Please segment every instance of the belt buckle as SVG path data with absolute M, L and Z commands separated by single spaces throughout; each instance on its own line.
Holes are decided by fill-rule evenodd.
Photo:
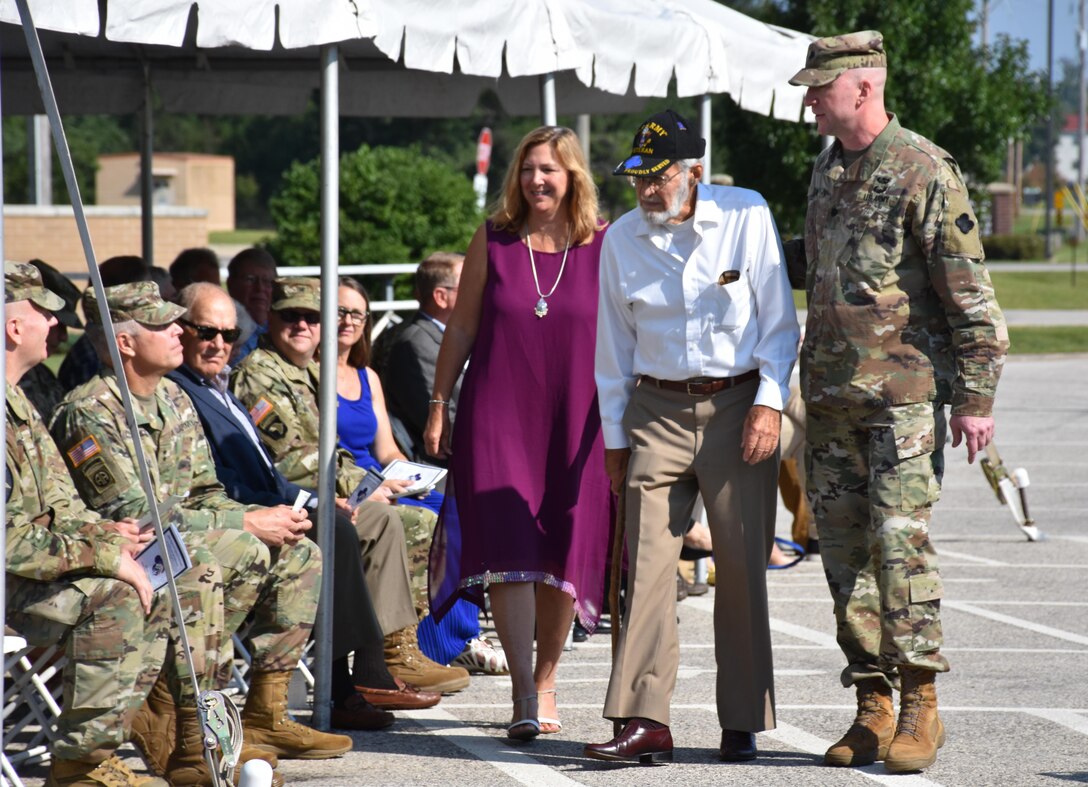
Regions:
M 697 386 L 706 385 L 703 383 L 689 382 L 685 382 L 686 391 L 687 395 L 692 396 L 698 396 L 702 395 L 702 394 L 693 390 L 693 386 Z

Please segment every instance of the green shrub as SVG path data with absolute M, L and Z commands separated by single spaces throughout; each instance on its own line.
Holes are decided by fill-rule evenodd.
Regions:
M 419 261 L 435 250 L 464 251 L 482 217 L 475 205 L 475 195 L 470 181 L 463 174 L 424 156 L 417 148 L 363 147 L 340 157 L 340 264 L 406 263 Z M 304 163 L 295 163 L 284 175 L 280 191 L 270 200 L 269 209 L 278 231 L 268 248 L 282 265 L 317 265 L 320 261 L 320 232 L 319 159 Z
M 984 239 L 983 244 L 987 260 L 1041 260 L 1045 258 L 1045 241 L 1040 235 L 993 235 Z

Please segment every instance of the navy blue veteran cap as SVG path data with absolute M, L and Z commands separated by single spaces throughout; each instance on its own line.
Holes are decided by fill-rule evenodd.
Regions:
M 677 160 L 702 158 L 705 152 L 705 140 L 698 136 L 689 123 L 675 111 L 669 109 L 655 115 L 643 123 L 634 138 L 631 155 L 613 170 L 613 174 L 638 177 L 654 175 L 664 171 Z

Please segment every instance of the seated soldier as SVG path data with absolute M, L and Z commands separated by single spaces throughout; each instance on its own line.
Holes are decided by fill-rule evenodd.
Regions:
M 354 521 L 346 506 L 336 509 L 333 569 L 332 676 L 333 726 L 352 729 L 375 729 L 392 723 L 392 715 L 374 710 L 367 698 L 386 710 L 428 708 L 438 703 L 441 695 L 399 683 L 387 671 L 382 654 L 382 620 L 392 630 L 416 623 L 409 581 L 403 529 L 391 506 L 365 501 L 359 508 Z M 208 438 L 218 477 L 231 498 L 243 503 L 265 505 L 292 504 L 304 489 L 286 480 L 275 468 L 243 405 L 226 387 L 229 370 L 227 360 L 238 337 L 238 311 L 232 298 L 219 287 L 208 283 L 194 283 L 181 291 L 178 303 L 188 310 L 181 335 L 184 364 L 166 376 L 190 395 Z M 305 507 L 316 527 L 316 497 L 311 496 Z M 353 651 L 355 668 L 349 673 L 347 658 Z M 307 533 L 316 540 L 316 528 Z M 374 589 L 373 597 L 368 587 L 368 578 Z
M 68 339 L 68 328 L 82 329 L 83 325 L 75 311 L 80 295 L 78 288 L 65 276 L 48 264 L 35 258 L 29 263 L 39 270 L 44 286 L 63 300 L 63 306 L 54 312 L 56 323 L 50 329 L 47 341 L 47 352 L 51 357 Z M 20 387 L 37 410 L 44 422 L 48 423 L 56 406 L 64 397 L 66 390 L 51 369 L 43 362 L 30 369 L 19 382 Z
M 139 282 L 107 288 L 106 299 L 126 380 L 131 391 L 144 453 L 159 501 L 179 497 L 169 517 L 178 520 L 195 567 L 178 582 L 185 601 L 200 598 L 201 612 L 192 621 L 199 640 L 204 632 L 203 688 L 219 688 L 229 679 L 231 638 L 252 612 L 250 689 L 242 715 L 246 743 L 283 757 L 313 759 L 337 756 L 351 749 L 350 737 L 319 732 L 292 721 L 286 712 L 288 683 L 311 632 L 318 599 L 321 561 L 317 546 L 304 537 L 310 525 L 304 514 L 282 505 L 270 508 L 243 505 L 230 499 L 216 478 L 208 444 L 189 397 L 164 375 L 181 364 L 180 327 L 175 322 L 186 310 L 163 301 L 154 282 Z M 107 516 L 143 516 L 149 508 L 138 477 L 118 387 L 93 289 L 84 293 L 84 312 L 88 317 L 88 333 L 104 366 L 98 375 L 68 394 L 50 426 L 65 455 L 80 494 L 88 505 Z M 202 737 L 191 695 L 191 681 L 179 680 L 169 669 L 163 671 L 166 685 L 147 709 L 145 752 L 175 785 L 206 784 L 211 780 L 202 756 Z M 204 572 L 213 566 L 221 572 L 222 631 L 210 632 L 212 618 L 221 614 L 208 595 Z M 176 705 L 176 747 L 171 753 L 169 735 L 159 735 L 175 711 L 168 694 Z
M 43 287 L 39 271 L 27 264 L 5 263 L 6 411 L 6 573 L 7 623 L 30 643 L 42 646 L 64 643 L 65 654 L 63 707 L 57 725 L 47 785 L 89 784 L 162 785 L 162 780 L 136 776 L 114 753 L 129 735 L 128 720 L 145 700 L 164 662 L 170 619 L 169 600 L 162 594 L 154 595 L 148 577 L 133 556 L 145 546 L 133 519 L 111 524 L 87 509 L 77 495 L 63 462 L 40 417 L 17 385 L 23 374 L 46 357 L 46 336 L 56 319 L 50 312 L 65 307 L 62 298 Z
M 249 356 L 230 375 L 233 391 L 246 407 L 277 467 L 289 481 L 312 488 L 318 485 L 319 369 L 313 358 L 319 344 L 319 280 L 310 278 L 276 279 L 269 316 L 269 329 Z M 443 693 L 464 689 L 469 683 L 468 672 L 462 668 L 437 665 L 419 650 L 415 625 L 405 625 L 395 631 L 385 630 L 385 660 L 391 674 L 405 682 Z M 416 606 L 421 612 L 427 608 L 427 557 L 436 518 L 432 512 L 415 506 L 397 505 L 394 509 L 404 524 Z M 348 497 L 367 473 L 356 465 L 348 451 L 336 449 L 336 495 Z M 407 481 L 386 481 L 371 499 L 382 502 L 409 485 Z M 437 672 L 447 677 L 441 683 L 421 684 L 421 680 Z M 371 583 L 372 595 L 379 595 Z

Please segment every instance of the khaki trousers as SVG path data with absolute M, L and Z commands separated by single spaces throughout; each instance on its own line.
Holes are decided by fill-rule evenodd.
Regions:
M 773 540 L 777 488 L 778 454 L 753 467 L 742 461 L 741 440 L 744 420 L 759 385 L 754 380 L 709 396 L 693 396 L 639 384 L 623 417 L 631 448 L 626 490 L 626 540 L 629 570 L 626 612 L 616 651 L 603 716 L 613 719 L 639 717 L 670 724 L 670 706 L 680 654 L 676 618 L 676 576 L 679 553 L 697 495 L 702 494 L 713 539 L 716 574 L 714 629 L 717 668 L 716 699 L 721 728 L 757 732 L 775 727 L 772 662 L 766 588 L 766 567 Z
M 404 529 L 396 506 L 364 500 L 357 510 L 354 523 L 363 561 L 365 579 L 383 635 L 388 635 L 403 628 L 417 626 L 418 620 L 412 594 Z

